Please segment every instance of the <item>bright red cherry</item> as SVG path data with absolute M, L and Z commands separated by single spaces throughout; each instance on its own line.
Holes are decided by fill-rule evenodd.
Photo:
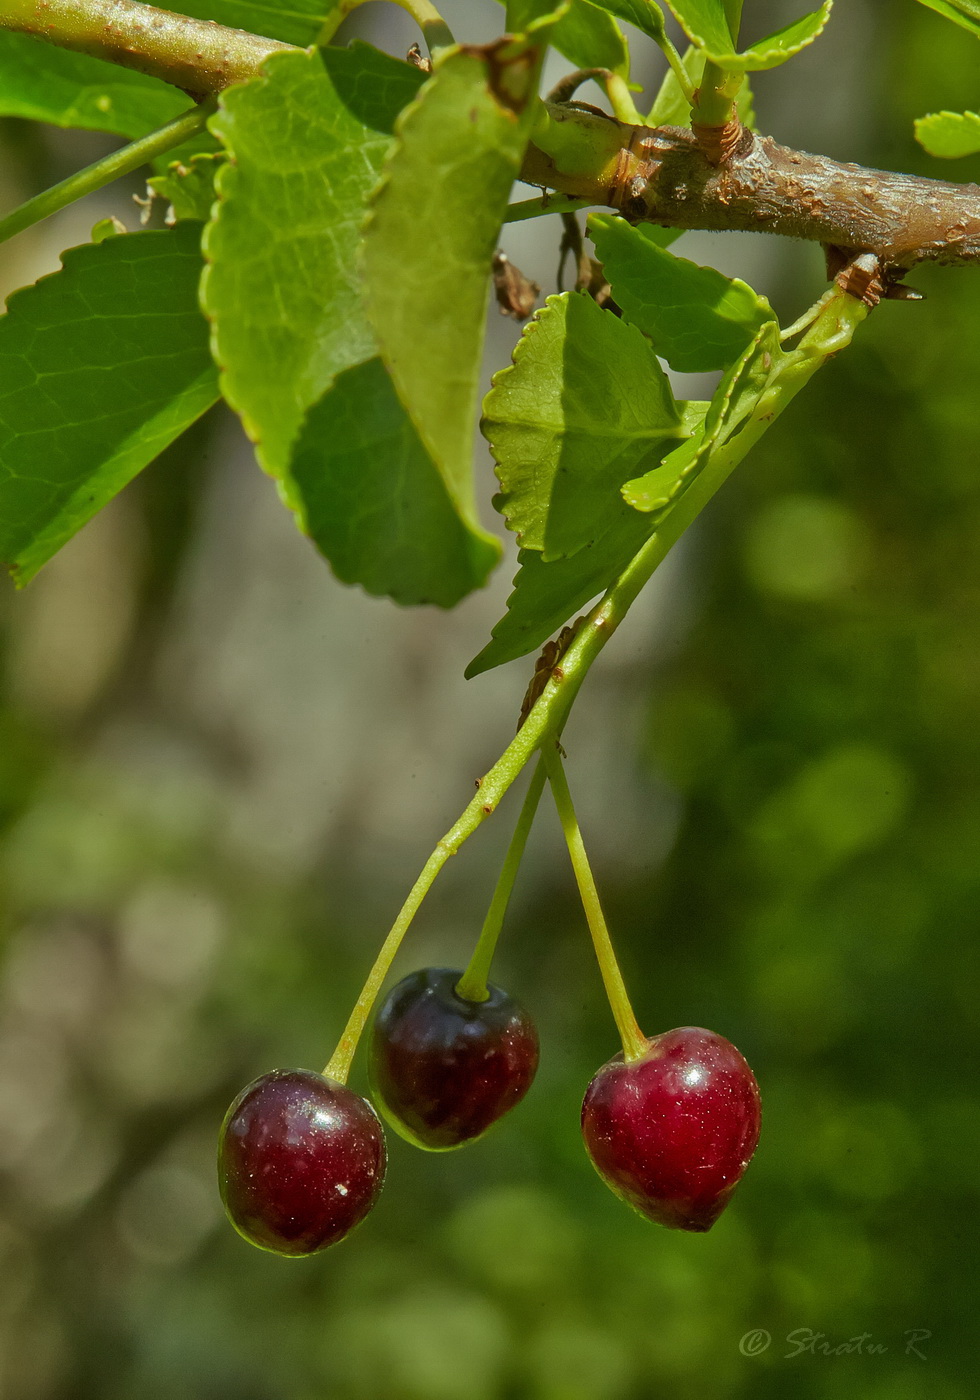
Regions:
M 311 1071 L 297 1069 L 268 1072 L 246 1087 L 228 1109 L 219 1137 L 218 1170 L 221 1196 L 231 1221 L 242 1236 L 260 1248 L 290 1256 L 309 1255 L 342 1239 L 363 1219 L 378 1199 L 386 1171 L 386 1150 L 381 1123 L 370 1103 L 343 1085 Z
M 600 1069 L 586 1091 L 582 1112 L 582 1128 L 587 1150 L 599 1174 L 616 1195 L 648 1218 L 667 1227 L 702 1232 L 709 1229 L 726 1206 L 757 1146 L 762 1112 L 758 1087 L 747 1061 L 728 1040 L 703 1028 L 684 1027 L 650 1038 L 645 1055 L 627 1064 L 620 1054 Z
M 428 1150 L 449 1150 L 477 1138 L 524 1097 L 536 1073 L 539 1051 L 537 1032 L 527 1013 L 501 989 L 489 984 L 487 999 L 479 1003 L 462 998 L 456 990 L 462 971 L 430 968 L 410 974 L 391 991 L 378 1013 L 373 1030 L 369 1066 L 371 1089 L 388 1122 L 407 1140 Z

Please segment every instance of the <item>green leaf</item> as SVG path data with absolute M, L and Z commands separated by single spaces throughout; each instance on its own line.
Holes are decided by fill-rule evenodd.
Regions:
M 646 120 L 649 126 L 676 126 L 685 127 L 689 125 L 691 112 L 690 105 L 672 69 L 668 68 L 652 108 Z M 694 88 L 699 86 L 702 78 L 705 61 L 704 51 L 691 44 L 682 56 L 682 64 Z M 756 130 L 755 120 L 754 99 L 747 75 L 745 76 L 738 94 L 738 115 L 743 124 L 751 130 Z
M 586 0 L 571 0 L 569 7 L 550 31 L 550 43 L 579 68 L 603 67 L 628 77 L 630 64 L 627 44 L 619 28 L 605 8 Z M 524 33 L 529 24 L 555 6 L 548 0 L 544 8 L 540 0 L 507 0 L 506 28 L 512 33 Z
M 340 578 L 405 602 L 435 601 L 447 606 L 482 583 L 499 556 L 499 543 L 462 520 L 376 360 L 377 346 L 358 291 L 357 261 L 366 202 L 391 145 L 396 114 L 425 80 L 418 70 L 359 43 L 351 48 L 275 56 L 257 80 L 227 93 L 216 123 L 234 160 L 217 179 L 221 202 L 205 243 L 211 263 L 202 286 L 227 399 L 241 414 L 263 466 L 281 481 L 288 502 Z M 384 514 L 390 547 L 379 554 L 367 535 Z M 362 495 L 350 490 L 354 472 L 361 474 Z
M 769 69 L 783 63 L 814 41 L 821 33 L 829 18 L 834 0 L 824 0 L 818 9 L 781 29 L 742 52 L 736 51 L 724 0 L 668 0 L 670 7 L 692 43 L 704 51 L 707 59 L 728 70 L 755 71 Z
M 503 490 L 495 502 L 524 549 L 540 550 L 548 562 L 590 547 L 612 526 L 621 512 L 620 487 L 645 464 L 655 465 L 684 433 L 679 412 L 662 369 L 644 336 L 580 292 L 553 296 L 525 329 L 511 365 L 496 376 L 485 402 L 483 430 L 490 443 Z
M 625 501 L 637 510 L 649 514 L 658 526 L 690 487 L 713 455 L 728 444 L 750 421 L 762 396 L 779 373 L 784 357 L 779 345 L 779 327 L 775 321 L 767 321 L 760 328 L 752 341 L 721 381 L 708 407 L 701 430 L 664 460 L 663 465 L 624 485 L 622 493 Z
M 179 12 L 199 18 L 216 22 L 263 36 L 305 46 L 314 43 L 329 13 L 334 7 L 330 0 L 288 0 L 288 5 L 278 0 L 180 0 Z
M 104 131 L 132 138 L 148 134 L 188 109 L 190 102 L 186 95 L 166 83 L 98 59 L 60 49 L 34 37 L 0 29 L 0 115 L 24 118 L 60 126 Z
M 369 313 L 400 397 L 440 471 L 460 515 L 477 531 L 472 482 L 472 458 L 491 261 L 513 182 L 519 170 L 535 110 L 534 97 L 540 50 L 519 39 L 502 41 L 488 49 L 446 50 L 417 101 L 409 106 L 397 123 L 399 140 L 387 164 L 366 231 L 363 262 Z
M 971 32 L 980 38 L 980 0 L 920 0 L 921 3 Z
M 651 520 L 620 502 L 615 522 L 593 546 L 567 558 L 545 563 L 539 551 L 519 550 L 519 568 L 504 616 L 492 630 L 492 641 L 469 663 L 464 675 L 468 678 L 535 651 L 589 601 L 605 591 L 653 532 Z
M 146 184 L 153 194 L 167 201 L 170 207 L 167 216 L 167 223 L 190 219 L 205 222 L 210 216 L 215 199 L 215 178 L 225 156 L 210 152 L 195 154 L 188 163 L 172 162 L 164 174 L 151 177 Z
M 322 396 L 336 374 L 375 355 L 376 342 L 362 310 L 356 264 L 366 199 L 379 174 L 399 109 L 416 93 L 424 76 L 416 69 L 360 43 L 350 48 L 273 55 L 255 80 L 227 90 L 212 124 L 232 157 L 218 174 L 219 206 L 203 243 L 208 266 L 202 285 L 203 306 L 212 323 L 214 354 L 222 370 L 222 392 L 242 418 L 263 467 L 279 479 L 287 477 L 290 449 L 309 408 Z
M 505 615 L 493 630 L 491 643 L 469 664 L 466 674 L 472 676 L 533 651 L 591 600 L 604 592 L 685 495 L 713 455 L 722 450 L 748 425 L 763 395 L 779 373 L 782 361 L 776 322 L 767 322 L 759 331 L 757 337 L 723 379 L 710 404 L 687 404 L 684 427 L 694 435 L 665 458 L 663 465 L 623 487 L 624 508 L 592 547 L 567 558 L 547 563 L 538 551 L 520 550 L 520 567 Z
M 666 39 L 665 18 L 660 6 L 653 0 L 596 0 L 597 4 L 604 10 L 632 24 L 661 46 Z
M 591 215 L 587 226 L 615 299 L 629 321 L 650 337 L 655 351 L 679 372 L 700 372 L 723 369 L 742 353 L 766 321 L 775 320 L 768 302 L 740 279 L 728 279 L 713 268 L 700 266 L 665 250 L 642 226 L 635 227 L 615 215 Z
M 442 480 L 401 405 L 381 361 L 376 358 L 343 372 L 309 413 L 294 452 L 291 472 L 303 502 L 304 526 L 343 582 L 361 584 L 369 593 L 387 596 L 402 604 L 434 603 L 449 608 L 483 582 L 499 556 L 499 548 L 471 532 L 457 516 Z
M 727 60 L 734 56 L 736 51 L 724 0 L 666 0 L 693 45 L 705 51 L 714 62 L 722 62 L 721 54 Z M 726 60 L 726 66 L 731 66 Z
M 980 115 L 970 112 L 957 113 L 942 111 L 916 120 L 914 124 L 916 138 L 929 154 L 942 158 L 956 158 L 971 155 L 980 151 Z
M 61 270 L 12 295 L 0 321 L 0 554 L 19 584 L 25 583 L 74 533 L 218 398 L 217 377 L 208 351 L 207 328 L 197 303 L 200 226 L 188 223 L 168 231 L 135 233 L 68 250 Z

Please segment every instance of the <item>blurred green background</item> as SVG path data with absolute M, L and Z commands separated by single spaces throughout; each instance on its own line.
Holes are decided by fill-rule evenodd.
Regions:
M 503 605 L 512 568 L 454 614 L 404 613 L 341 588 L 294 530 L 231 421 L 217 413 L 172 448 L 20 595 L 3 590 L 0 767 L 0 1393 L 3 1400 L 715 1400 L 963 1400 L 975 1393 L 980 843 L 980 279 L 974 270 L 917 273 L 925 305 L 884 304 L 852 349 L 821 374 L 722 493 L 597 666 L 568 731 L 569 772 L 640 1021 L 648 1032 L 699 1023 L 731 1037 L 753 1064 L 765 1097 L 762 1145 L 731 1208 L 707 1237 L 665 1232 L 631 1215 L 598 1181 L 581 1147 L 577 1121 L 582 1090 L 616 1043 L 552 813 L 533 835 L 495 974 L 539 1020 L 542 1067 L 528 1099 L 485 1140 L 458 1154 L 427 1156 L 394 1139 L 383 1201 L 353 1239 L 318 1258 L 287 1262 L 249 1248 L 222 1219 L 213 1174 L 214 1137 L 226 1103 L 245 1081 L 275 1065 L 324 1063 L 384 931 L 421 862 L 512 732 L 529 661 L 466 685 L 460 673 Z M 845 0 L 823 41 L 786 69 L 757 79 L 759 122 L 781 139 L 844 158 L 958 179 L 977 178 L 980 162 L 940 168 L 911 142 L 914 116 L 977 105 L 980 51 L 967 34 L 907 0 Z M 450 866 L 424 908 L 396 968 L 463 963 L 478 931 L 517 796 Z M 765 240 L 686 237 L 678 250 L 754 280 L 789 319 L 821 290 L 820 252 Z M 103 139 L 3 122 L 0 185 L 9 205 L 95 156 Z M 136 224 L 128 186 L 5 246 L 5 288 L 40 275 L 107 211 Z M 553 285 L 556 231 L 538 227 L 504 243 L 519 265 Z M 837 1345 L 868 1333 L 860 1354 L 787 1356 L 804 1328 Z M 462 0 L 446 11 L 468 38 L 491 35 L 494 10 Z M 749 28 L 793 17 L 794 6 L 746 4 Z M 503 364 L 514 329 L 494 320 L 489 369 Z M 398 52 L 412 30 L 369 15 Z

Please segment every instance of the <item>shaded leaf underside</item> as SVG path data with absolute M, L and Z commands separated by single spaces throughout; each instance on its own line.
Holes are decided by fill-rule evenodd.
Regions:
M 0 323 L 0 555 L 20 584 L 29 580 L 51 555 L 218 397 L 217 378 L 208 350 L 207 327 L 197 305 L 200 225 L 188 223 L 172 230 L 120 236 L 67 251 L 61 270 L 14 294 Z
M 235 160 L 218 177 L 220 204 L 206 237 L 208 268 L 202 289 L 226 397 L 240 413 L 265 469 L 277 477 L 300 522 L 343 579 L 405 603 L 436 602 L 448 607 L 481 583 L 499 556 L 499 544 L 462 517 L 378 364 L 376 338 L 362 304 L 358 260 L 366 203 L 390 149 L 396 115 L 417 93 L 424 76 L 416 69 L 362 44 L 272 57 L 257 80 L 227 93 L 214 125 Z M 365 523 L 384 521 L 385 549 L 379 549 Z M 357 500 L 350 490 L 355 478 L 361 481 Z

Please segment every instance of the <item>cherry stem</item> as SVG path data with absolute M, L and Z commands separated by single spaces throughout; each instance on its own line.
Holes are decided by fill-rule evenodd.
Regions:
M 426 863 L 411 890 L 381 948 L 371 969 L 335 1050 L 323 1072 L 325 1078 L 346 1084 L 354 1054 L 371 1010 L 404 936 L 425 896 L 445 862 L 455 851 L 449 847 L 445 840 L 439 843 Z
M 753 445 L 826 360 L 846 347 L 869 310 L 862 302 L 839 290 L 822 310 L 796 350 L 783 357 L 783 367 L 742 430 L 717 449 L 665 519 L 640 548 L 587 617 L 514 738 L 482 780 L 478 791 L 430 855 L 383 945 L 326 1070 L 325 1075 L 345 1084 L 356 1047 L 370 1011 L 403 937 L 423 899 L 444 864 L 495 810 L 498 803 L 534 753 L 540 749 L 546 762 L 588 670 L 621 623 L 639 592 L 669 551 Z
M 455 991 L 461 998 L 473 1002 L 484 1002 L 489 996 L 487 983 L 494 954 L 516 878 L 543 789 L 546 775 L 543 762 L 539 759 L 529 784 L 523 805 L 508 848 L 479 938 L 468 966 L 456 986 Z
M 641 1058 L 648 1048 L 647 1040 L 637 1023 L 610 937 L 576 815 L 557 743 L 546 741 L 542 747 L 542 758 L 552 790 L 611 1010 L 622 1042 L 624 1058 L 628 1063 Z

